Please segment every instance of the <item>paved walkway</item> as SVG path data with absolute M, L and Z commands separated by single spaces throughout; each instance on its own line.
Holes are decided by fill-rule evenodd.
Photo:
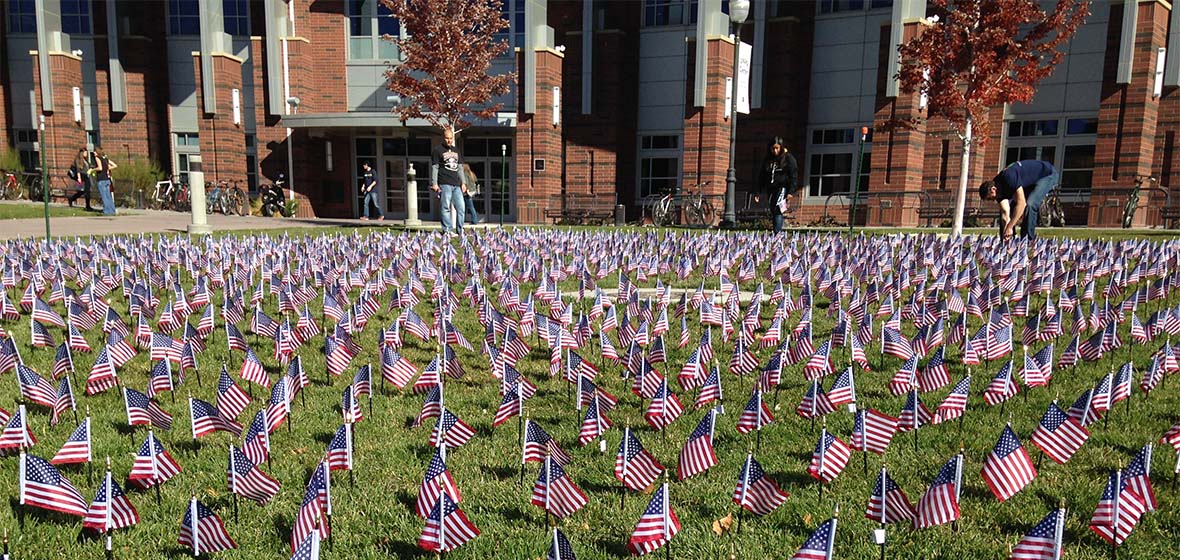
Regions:
M 170 211 L 142 210 L 130 210 L 125 214 L 110 217 L 99 214 L 77 217 L 55 217 L 50 219 L 51 234 L 55 237 L 149 233 L 184 233 L 191 219 L 190 214 Z M 297 228 L 340 227 L 391 227 L 400 229 L 404 227 L 403 220 L 366 221 L 357 219 L 269 218 L 258 216 L 226 216 L 218 214 L 209 216 L 208 220 L 214 231 L 259 230 L 279 230 Z M 36 237 L 43 237 L 45 233 L 44 218 L 0 220 L 0 240 Z M 436 220 L 423 223 L 420 229 L 436 230 L 441 228 Z M 479 224 L 478 228 L 491 227 L 491 224 Z

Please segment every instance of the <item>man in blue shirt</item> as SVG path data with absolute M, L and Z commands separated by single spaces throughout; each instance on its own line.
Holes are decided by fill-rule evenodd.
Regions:
M 981 184 L 979 191 L 980 198 L 984 200 L 995 200 L 1000 203 L 1001 208 L 1007 211 L 1001 232 L 1003 238 L 1013 237 L 1018 222 L 1022 225 L 1022 235 L 1031 240 L 1036 238 L 1035 230 L 1039 219 L 1039 212 L 1041 205 L 1050 192 L 1056 189 L 1060 181 L 1060 172 L 1050 163 L 1038 160 L 1022 160 L 1011 164 L 992 179 Z

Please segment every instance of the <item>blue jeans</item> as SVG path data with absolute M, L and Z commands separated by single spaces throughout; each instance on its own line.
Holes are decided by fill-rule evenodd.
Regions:
M 111 190 L 111 180 L 107 179 L 100 179 L 97 184 L 103 205 L 103 215 L 116 215 L 115 202 Z
M 457 185 L 440 184 L 441 204 L 441 223 L 444 232 L 451 232 L 451 211 L 456 212 L 455 228 L 461 231 L 463 222 L 465 215 L 465 205 L 461 187 Z
M 365 193 L 362 204 L 363 208 L 363 217 L 368 218 L 369 216 L 370 203 L 376 210 L 376 215 L 378 216 L 385 217 L 381 209 L 376 190 L 375 188 Z
M 1060 171 L 1055 170 L 1052 174 L 1037 181 L 1031 193 L 1026 193 L 1026 206 L 1024 219 L 1022 225 L 1022 235 L 1031 240 L 1036 240 L 1036 228 L 1039 222 L 1039 212 L 1042 204 L 1050 192 L 1056 189 L 1060 181 Z
M 479 217 L 477 212 L 475 208 L 473 197 L 465 193 L 464 197 L 466 204 L 466 211 L 469 215 L 471 220 L 471 224 L 477 224 L 479 221 Z

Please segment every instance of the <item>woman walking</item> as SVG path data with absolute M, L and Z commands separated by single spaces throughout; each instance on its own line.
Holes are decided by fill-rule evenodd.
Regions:
M 782 138 L 777 136 L 771 140 L 760 173 L 760 196 L 765 197 L 773 223 L 774 233 L 780 233 L 783 229 L 784 214 L 797 188 L 797 163 L 795 159 L 788 151 Z M 755 202 L 759 202 L 759 197 L 755 196 Z
M 110 161 L 101 147 L 96 147 L 94 160 L 95 164 L 94 170 L 100 195 L 103 203 L 103 215 L 116 215 L 115 203 L 112 192 L 112 183 L 111 172 L 119 166 L 115 163 Z
M 75 201 L 79 198 L 84 197 L 85 201 L 85 210 L 90 211 L 94 211 L 91 205 L 91 180 L 90 171 L 92 167 L 90 152 L 83 147 L 78 152 L 69 170 L 68 174 L 71 180 L 75 181 L 78 190 L 68 197 L 68 205 L 73 208 Z
M 466 212 L 471 219 L 470 223 L 473 225 L 479 223 L 479 217 L 474 204 L 474 198 L 480 194 L 480 188 L 478 179 L 474 172 L 469 164 L 463 163 L 463 168 L 464 190 L 463 194 L 465 200 Z

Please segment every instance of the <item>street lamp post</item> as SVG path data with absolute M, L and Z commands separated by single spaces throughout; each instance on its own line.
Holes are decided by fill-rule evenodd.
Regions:
M 725 205 L 722 225 L 729 226 L 735 225 L 736 219 L 735 201 L 736 197 L 736 177 L 735 164 L 736 142 L 736 129 L 738 94 L 740 49 L 741 41 L 740 34 L 741 26 L 749 15 L 750 0 L 731 0 L 729 4 L 729 14 L 734 33 L 734 47 L 733 76 L 731 86 L 730 126 L 729 149 L 729 165 L 726 178 Z

